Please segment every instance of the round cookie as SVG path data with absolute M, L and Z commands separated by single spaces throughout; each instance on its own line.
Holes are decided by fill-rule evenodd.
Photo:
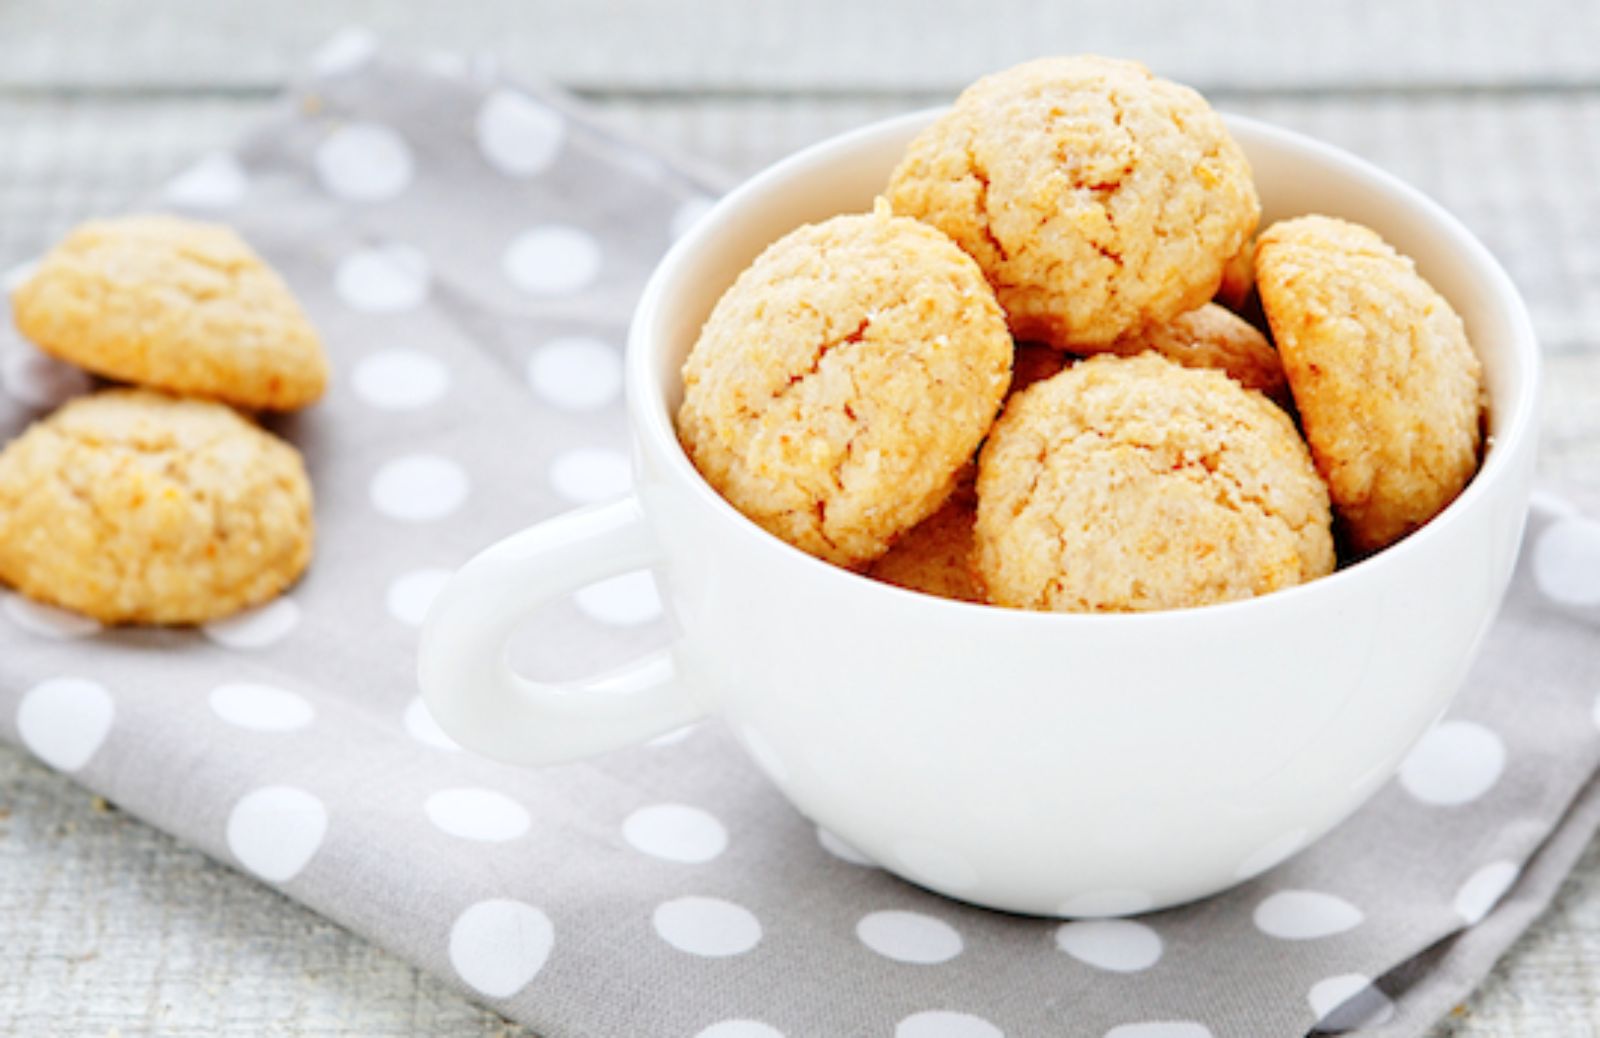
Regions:
M 1257 285 L 1309 443 L 1351 548 L 1363 553 L 1378 550 L 1424 524 L 1453 500 L 1477 470 L 1483 390 L 1481 364 L 1468 343 L 1463 323 L 1447 301 L 1417 273 L 1411 260 L 1399 254 L 1370 229 L 1330 217 L 1308 216 L 1274 224 L 1261 236 L 1256 255 Z
M 952 109 L 918 135 L 892 176 L 888 194 L 895 212 L 935 224 L 978 260 L 998 295 L 1016 337 L 1078 350 L 1108 346 L 1132 329 L 1170 319 L 1213 298 L 1227 262 L 1251 238 L 1260 209 L 1246 157 L 1200 94 L 1154 75 L 1135 62 L 1085 56 L 1036 60 L 979 80 L 961 94 Z
M 1217 371 L 1183 367 L 1151 352 L 1129 357 L 1100 354 L 1012 398 L 980 455 L 974 566 L 992 604 L 1053 611 L 1126 612 L 1192 607 L 1260 595 L 1328 574 L 1335 564 L 1327 493 L 1291 420 L 1281 409 Z
M 975 467 L 968 465 L 968 473 L 959 479 L 956 490 L 939 510 L 899 537 L 887 552 L 872 564 L 865 574 L 873 579 L 938 597 L 969 602 L 983 602 L 983 597 L 972 573 L 972 544 L 976 505 L 974 485 Z
M 311 492 L 297 451 L 221 404 L 173 398 L 146 390 L 112 390 L 75 400 L 29 428 L 0 453 L 0 579 L 32 598 L 69 608 L 107 623 L 191 624 L 211 620 L 272 598 L 294 582 L 309 562 L 312 543 Z
M 249 409 L 292 410 L 319 399 L 327 382 L 327 365 L 318 336 L 283 280 L 230 228 L 165 216 L 133 216 L 82 224 L 43 259 L 34 275 L 13 292 L 13 311 L 18 329 L 47 353 L 103 376 L 181 394 L 219 399 Z
M 1111 347 L 1110 351 L 1125 355 L 1151 350 L 1186 367 L 1219 369 L 1249 389 L 1258 390 L 1281 404 L 1287 404 L 1290 399 L 1281 359 L 1271 343 L 1252 325 L 1220 305 L 1209 303 L 1164 323 L 1148 327 L 1126 336 Z
M 843 216 L 800 228 L 769 246 L 716 303 L 683 369 L 685 395 L 678 417 L 679 436 L 692 461 L 713 487 L 754 522 L 804 551 L 840 565 L 859 566 L 881 555 L 901 533 L 940 507 L 992 422 L 1008 385 L 1013 347 L 1001 311 L 976 264 L 937 230 L 911 219 L 892 216 L 881 202 L 873 214 Z

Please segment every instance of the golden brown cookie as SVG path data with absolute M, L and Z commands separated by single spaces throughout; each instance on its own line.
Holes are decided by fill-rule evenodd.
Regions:
M 296 580 L 309 561 L 312 543 L 311 490 L 298 452 L 224 405 L 179 399 L 144 390 L 112 390 L 77 399 L 29 428 L 0 454 L 0 579 L 33 598 L 80 612 L 107 623 L 187 624 L 208 621 L 275 597 Z
M 969 460 L 993 420 L 1009 382 L 1012 345 L 1001 311 L 976 264 L 938 231 L 914 220 L 892 216 L 881 202 L 873 214 L 843 216 L 800 228 L 774 243 L 729 288 L 713 309 L 683 369 L 685 396 L 678 418 L 678 432 L 688 454 L 711 485 L 753 521 L 802 550 L 840 565 L 861 565 L 883 554 L 895 537 L 935 511 L 951 492 L 957 472 Z
M 976 509 L 975 466 L 968 466 L 969 476 L 960 477 L 955 491 L 940 509 L 898 538 L 888 552 L 875 561 L 866 572 L 873 579 L 938 597 L 970 602 L 983 602 L 983 597 L 972 573 L 972 543 Z
M 1255 327 L 1220 305 L 1208 304 L 1166 322 L 1130 333 L 1108 350 L 1127 356 L 1150 349 L 1186 367 L 1220 369 L 1248 388 L 1262 392 L 1281 404 L 1288 404 L 1290 399 L 1280 357 L 1270 342 Z
M 165 216 L 134 216 L 82 224 L 44 258 L 35 274 L 12 293 L 17 328 L 48 353 L 100 375 L 180 394 L 214 398 L 252 409 L 292 410 L 316 401 L 325 389 L 327 365 L 319 338 L 283 280 L 230 228 Z
M 1284 411 L 1218 371 L 1186 368 L 1149 352 L 1130 357 L 1097 355 L 1012 398 L 980 454 L 974 566 L 991 603 L 1051 611 L 1127 612 L 1190 607 L 1261 595 L 1327 574 L 1335 564 L 1327 493 L 1294 426 Z
M 1202 97 L 1188 88 L 1154 76 L 1135 62 L 1084 56 L 1036 60 L 979 80 L 914 140 L 892 177 L 888 195 L 895 211 L 933 223 L 976 258 L 993 285 L 1016 336 L 1072 350 L 1106 346 L 1137 327 L 1168 320 L 1213 298 L 1226 262 L 1250 239 L 1260 213 L 1246 157 Z
M 1352 549 L 1366 553 L 1387 546 L 1428 521 L 1458 494 L 1477 470 L 1483 388 L 1480 362 L 1469 345 L 1463 323 L 1447 301 L 1400 255 L 1370 229 L 1330 217 L 1308 216 L 1274 224 L 1261 236 L 1255 260 L 1258 288 L 1310 446 Z

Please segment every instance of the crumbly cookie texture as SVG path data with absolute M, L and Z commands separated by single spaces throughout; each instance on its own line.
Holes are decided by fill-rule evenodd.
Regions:
M 738 278 L 714 307 L 683 369 L 685 397 L 677 419 L 681 442 L 702 474 L 734 506 L 769 531 L 805 551 L 839 565 L 858 566 L 881 556 L 895 537 L 933 513 L 951 493 L 959 469 L 969 460 L 995 417 L 1009 381 L 1012 346 L 1000 308 L 976 263 L 937 230 L 911 219 L 892 216 L 881 202 L 872 214 L 844 216 L 802 227 L 774 243 Z
M 1327 484 L 1344 533 L 1354 550 L 1369 553 L 1392 543 L 1431 519 L 1460 492 L 1478 468 L 1483 389 L 1481 364 L 1470 347 L 1463 323 L 1447 301 L 1417 273 L 1411 260 L 1399 254 L 1371 229 L 1325 216 L 1308 216 L 1274 224 L 1261 236 L 1255 260 L 1258 288 L 1312 452 Z
M 958 480 L 957 488 L 939 510 L 905 533 L 866 572 L 870 578 L 938 597 L 969 602 L 983 602 L 983 597 L 972 573 L 973 528 L 976 514 L 975 465 L 969 465 Z
M 1260 214 L 1247 159 L 1200 94 L 1157 76 L 1135 62 L 1084 56 L 1036 60 L 977 81 L 960 96 L 951 110 L 918 135 L 892 176 L 888 195 L 895 211 L 933 223 L 976 258 L 993 285 L 1017 337 L 1074 349 L 1107 346 L 1134 328 L 1168 320 L 1213 298 L 1226 263 L 1251 238 Z
M 1123 612 L 1192 607 L 1264 594 L 1330 573 L 1335 563 L 1327 492 L 1289 416 L 1262 396 L 1246 390 L 1219 371 L 1185 368 L 1151 352 L 1129 357 L 1097 355 L 1012 398 L 980 455 L 974 565 L 990 602 L 1010 607 L 1056 611 Z
M 0 454 L 0 579 L 32 598 L 74 610 L 107 623 L 191 624 L 207 621 L 271 599 L 293 583 L 309 562 L 312 546 L 311 491 L 299 452 L 222 404 L 173 398 L 146 390 L 111 390 L 77 400 L 30 427 Z
M 180 394 L 213 398 L 250 409 L 293 410 L 319 399 L 327 382 L 327 363 L 318 336 L 284 281 L 230 228 L 166 216 L 133 216 L 83 224 L 44 258 L 35 274 L 13 292 L 16 327 L 45 351 L 102 376 Z
M 1281 404 L 1287 404 L 1290 399 L 1281 358 L 1266 337 L 1252 325 L 1220 305 L 1207 304 L 1169 321 L 1130 333 L 1111 347 L 1110 351 L 1126 355 L 1152 350 L 1186 367 L 1219 369 L 1223 371 L 1247 388 L 1261 391 Z

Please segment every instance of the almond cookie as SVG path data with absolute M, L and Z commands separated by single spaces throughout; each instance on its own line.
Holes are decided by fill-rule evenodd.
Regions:
M 1263 594 L 1328 574 L 1335 563 L 1327 492 L 1286 412 L 1217 371 L 1186 368 L 1148 351 L 1130 358 L 1100 354 L 1012 398 L 980 454 L 974 565 L 990 602 L 1011 607 L 1055 611 L 1124 612 L 1193 607 Z
M 1140 330 L 1121 339 L 1109 350 L 1126 356 L 1150 349 L 1186 367 L 1220 369 L 1247 388 L 1260 391 L 1281 404 L 1287 404 L 1290 399 L 1281 359 L 1277 351 L 1260 331 L 1243 319 L 1218 304 L 1208 304 L 1166 322 Z
M 952 491 L 958 471 L 972 456 L 998 410 L 1009 381 L 1012 346 L 1000 308 L 976 264 L 937 230 L 911 219 L 891 216 L 882 202 L 873 214 L 844 216 L 800 228 L 774 243 L 728 289 L 713 309 L 683 369 L 685 396 L 678 417 L 678 436 L 707 482 L 753 521 L 802 550 L 839 565 L 859 566 L 883 554 L 895 537 L 935 511 Z
M 1323 216 L 1307 216 L 1272 225 L 1257 244 L 1256 273 L 1258 288 L 1308 440 L 1351 548 L 1363 553 L 1378 550 L 1421 526 L 1453 500 L 1477 470 L 1483 388 L 1480 362 L 1469 345 L 1463 323 L 1447 301 L 1417 273 L 1413 264 L 1366 227 Z
M 311 492 L 299 452 L 225 406 L 209 402 L 177 399 L 146 390 L 112 390 L 77 399 L 29 428 L 0 454 L 0 579 L 33 598 L 83 613 L 106 623 L 190 624 L 208 621 L 272 598 L 294 582 L 309 562 L 312 542 Z
M 230 228 L 164 216 L 134 216 L 83 224 L 44 258 L 35 274 L 12 294 L 17 328 L 48 353 L 100 375 L 176 393 L 218 399 L 250 409 L 293 410 L 319 399 L 327 381 L 327 365 L 319 338 L 283 280 Z
M 1199 93 L 1155 76 L 1138 63 L 1084 56 L 1036 60 L 979 80 L 960 95 L 953 108 L 917 136 L 892 176 L 888 194 L 895 212 L 932 222 L 977 259 L 994 287 L 1017 337 L 1077 350 L 1108 346 L 1134 328 L 1171 319 L 1212 299 L 1226 263 L 1251 238 L 1260 213 L 1246 157 Z
M 904 534 L 866 572 L 868 577 L 904 588 L 943 598 L 971 602 L 983 602 L 983 597 L 972 574 L 972 547 L 977 498 L 971 477 L 975 475 L 975 466 L 967 466 L 972 475 L 960 479 L 956 490 L 940 509 Z

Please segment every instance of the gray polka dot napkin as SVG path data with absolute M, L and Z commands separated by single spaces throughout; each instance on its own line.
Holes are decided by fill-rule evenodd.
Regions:
M 417 703 L 412 667 L 418 622 L 444 576 L 481 547 L 539 518 L 623 491 L 628 480 L 619 357 L 631 305 L 654 261 L 704 206 L 710 184 L 610 133 L 556 95 L 509 86 L 470 62 L 395 63 L 356 35 L 323 53 L 317 71 L 237 153 L 206 158 L 173 181 L 161 205 L 234 223 L 285 273 L 326 335 L 336 375 L 324 404 L 273 425 L 305 452 L 318 494 L 319 550 L 308 576 L 286 599 L 198 631 L 109 630 L 7 594 L 0 608 L 0 733 L 114 802 L 461 986 L 549 1038 L 584 1036 L 985 1038 L 1052 1034 L 1152 1038 L 1301 1035 L 1315 1028 L 1413 1035 L 1463 997 L 1546 902 L 1600 821 L 1596 632 L 1600 624 L 1600 525 L 1553 498 L 1536 507 L 1511 596 L 1455 709 L 1416 747 L 1396 780 L 1331 836 L 1223 897 L 1133 920 L 1059 924 L 966 908 L 901 883 L 797 815 L 713 722 L 593 762 L 538 771 L 509 769 L 458 750 Z M 648 574 L 606 581 L 548 609 L 518 651 L 520 667 L 548 677 L 574 676 L 639 653 L 662 640 L 666 626 Z M 0 435 L 7 436 L 86 381 L 10 337 L 0 342 Z

